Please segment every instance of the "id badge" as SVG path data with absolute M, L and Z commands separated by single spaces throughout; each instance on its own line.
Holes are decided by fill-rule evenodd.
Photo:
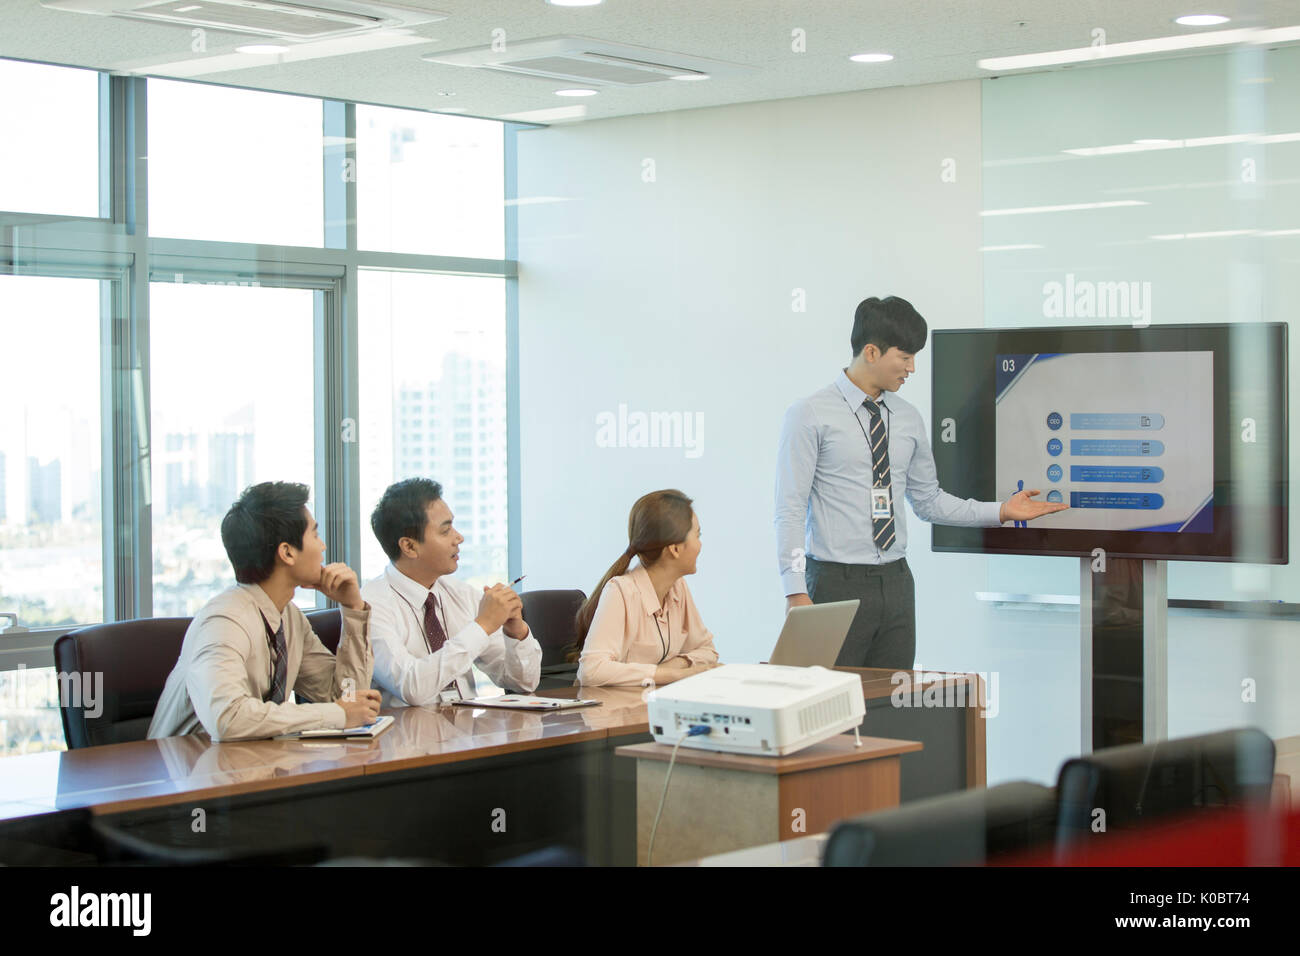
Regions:
M 892 517 L 890 489 L 886 487 L 872 487 L 871 492 L 871 517 L 875 519 Z
M 447 688 L 440 692 L 440 703 L 445 705 L 462 699 L 458 686 L 454 681 Z

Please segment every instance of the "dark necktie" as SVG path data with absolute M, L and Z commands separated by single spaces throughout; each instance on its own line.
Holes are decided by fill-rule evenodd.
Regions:
M 424 606 L 424 625 L 426 640 L 431 653 L 439 651 L 445 643 L 447 638 L 444 630 L 437 616 L 437 600 L 431 592 L 427 597 Z
M 286 694 L 287 664 L 287 647 L 283 619 L 274 635 L 274 643 L 275 663 L 270 702 L 278 704 L 285 702 Z
M 873 539 L 882 552 L 892 546 L 895 536 L 895 529 L 892 504 L 891 473 L 889 463 L 887 435 L 879 404 L 867 398 L 863 403 L 869 412 L 870 420 L 869 439 L 872 457 L 873 488 L 884 488 L 890 490 L 890 515 L 883 517 L 872 516 Z

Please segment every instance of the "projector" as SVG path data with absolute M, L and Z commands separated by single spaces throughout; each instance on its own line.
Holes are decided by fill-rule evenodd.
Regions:
M 648 697 L 648 720 L 655 741 L 675 745 L 691 728 L 706 727 L 710 730 L 684 738 L 681 746 L 742 754 L 778 756 L 793 753 L 829 737 L 859 727 L 865 713 L 864 698 L 860 677 L 818 666 L 798 667 L 763 664 L 732 664 L 715 668 L 652 691 Z

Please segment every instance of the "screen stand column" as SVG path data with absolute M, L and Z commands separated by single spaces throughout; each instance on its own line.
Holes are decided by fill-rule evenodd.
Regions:
M 1081 678 L 1082 739 L 1081 754 L 1109 747 L 1167 739 L 1167 562 L 1107 557 L 1100 550 L 1080 562 Z

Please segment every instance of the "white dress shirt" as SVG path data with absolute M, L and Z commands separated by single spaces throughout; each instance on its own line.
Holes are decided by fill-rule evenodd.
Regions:
M 383 706 L 440 704 L 443 691 L 454 682 L 461 698 L 477 696 L 471 668 L 476 663 L 497 684 L 521 691 L 535 690 L 540 680 L 541 646 L 531 634 L 521 642 L 507 636 L 500 629 L 488 635 L 476 621 L 483 589 L 443 575 L 428 589 L 389 564 L 382 575 L 366 583 L 361 594 L 370 605 L 370 634 L 375 656 L 373 686 L 383 692 Z M 442 648 L 431 653 L 424 632 L 424 605 L 429 594 L 436 598 L 438 619 L 448 637 Z

